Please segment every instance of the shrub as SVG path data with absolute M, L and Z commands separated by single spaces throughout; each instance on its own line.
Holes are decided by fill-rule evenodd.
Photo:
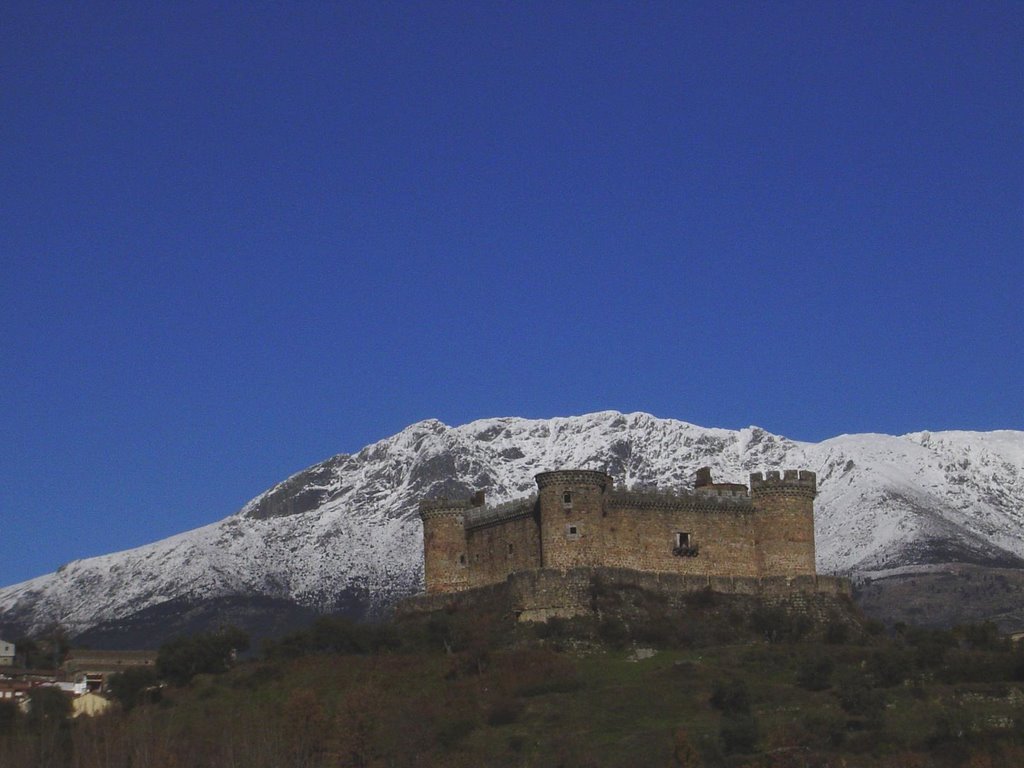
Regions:
M 753 752 L 758 739 L 758 726 L 756 718 L 750 712 L 731 712 L 723 715 L 720 727 L 719 734 L 723 750 L 728 754 Z
M 886 697 L 883 691 L 873 688 L 867 676 L 857 669 L 845 669 L 835 682 L 834 689 L 836 695 L 843 710 L 850 714 L 864 718 L 866 726 L 870 728 L 880 728 L 883 722 L 886 703 Z
M 618 650 L 624 648 L 629 639 L 629 633 L 625 624 L 622 620 L 615 617 L 606 617 L 598 624 L 598 634 L 601 640 L 610 647 Z
M 972 624 L 960 625 L 953 630 L 954 637 L 960 637 L 969 648 L 977 650 L 1004 650 L 1006 646 L 1006 640 L 1002 638 L 997 627 L 994 623 L 988 621 L 978 624 Z
M 232 664 L 236 651 L 245 651 L 248 647 L 248 635 L 234 627 L 228 627 L 218 631 L 177 638 L 163 645 L 159 650 L 156 664 L 157 674 L 162 678 L 176 685 L 185 685 L 198 674 L 220 674 L 226 671 Z
M 831 686 L 831 678 L 834 667 L 834 662 L 830 657 L 821 655 L 811 657 L 798 668 L 796 678 L 797 684 L 806 690 L 815 691 L 825 690 Z
M 296 658 L 314 653 L 357 654 L 369 654 L 399 647 L 401 643 L 396 627 L 386 624 L 361 624 L 345 617 L 335 616 L 320 617 L 309 629 L 292 633 L 275 642 L 270 640 L 263 646 L 266 657 L 279 659 Z M 435 627 L 433 619 L 426 627 L 429 634 Z
M 455 747 L 476 729 L 476 723 L 469 719 L 459 719 L 443 723 L 438 730 L 435 737 L 438 744 L 443 748 L 447 750 Z
M 717 680 L 713 683 L 713 689 L 709 701 L 712 707 L 726 713 L 750 713 L 750 701 L 749 692 L 746 682 L 740 679 L 732 679 L 727 681 Z
M 154 701 L 159 697 L 158 680 L 156 671 L 151 668 L 141 667 L 127 669 L 123 672 L 112 675 L 108 682 L 108 688 L 111 694 L 121 705 L 126 712 L 147 700 Z
M 12 700 L 6 699 L 0 701 L 0 734 L 10 733 L 14 728 L 20 714 L 17 704 Z
M 876 685 L 882 687 L 893 687 L 902 684 L 912 669 L 912 659 L 908 653 L 897 648 L 888 648 L 874 653 L 867 659 L 866 668 Z
M 509 697 L 503 697 L 492 704 L 487 715 L 487 721 L 488 725 L 495 726 L 507 725 L 516 722 L 519 718 L 524 708 L 522 704 L 513 698 Z
M 29 695 L 29 706 L 28 719 L 30 723 L 51 722 L 64 721 L 71 713 L 71 699 L 58 688 L 47 686 L 41 686 L 30 690 Z
M 863 623 L 864 631 L 869 635 L 875 637 L 882 635 L 885 631 L 885 625 L 880 621 L 874 619 L 870 619 Z
M 813 625 L 810 618 L 801 613 L 792 613 L 781 607 L 760 607 L 752 612 L 750 618 L 751 628 L 770 643 L 793 642 L 798 641 L 808 634 Z
M 825 642 L 829 644 L 842 644 L 846 643 L 849 637 L 849 626 L 840 620 L 834 618 L 828 622 L 825 629 L 824 636 Z

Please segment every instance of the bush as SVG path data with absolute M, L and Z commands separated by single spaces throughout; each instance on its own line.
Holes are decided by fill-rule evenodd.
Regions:
M 158 680 L 156 672 L 153 668 L 138 667 L 128 669 L 123 672 L 112 675 L 108 682 L 108 689 L 113 697 L 118 701 L 126 712 L 145 701 L 155 701 L 159 698 Z
M 912 669 L 912 659 L 908 653 L 897 648 L 890 648 L 877 651 L 868 658 L 866 666 L 868 672 L 877 686 L 884 687 L 893 687 L 902 684 Z
M 399 647 L 401 643 L 397 630 L 390 624 L 361 624 L 345 617 L 327 616 L 318 619 L 310 628 L 289 634 L 277 641 L 269 641 L 264 644 L 264 655 L 270 659 L 284 659 L 297 658 L 315 653 L 324 653 L 365 655 Z M 428 635 L 449 635 L 450 625 L 446 622 L 432 620 L 427 626 Z
M 1008 642 L 1001 637 L 998 628 L 994 623 L 986 621 L 980 624 L 972 624 L 960 625 L 953 630 L 953 635 L 962 639 L 969 648 L 976 650 L 1005 650 Z
M 524 708 L 522 704 L 513 698 L 508 697 L 504 697 L 493 703 L 490 708 L 487 715 L 487 721 L 488 725 L 495 726 L 507 725 L 516 722 L 519 718 Z
M 458 719 L 442 724 L 436 734 L 436 741 L 444 749 L 451 749 L 455 747 L 476 729 L 476 723 L 468 719 Z
M 709 701 L 712 707 L 726 713 L 750 713 L 750 701 L 749 692 L 746 682 L 740 679 L 733 679 L 728 681 L 716 680 L 713 684 L 713 689 Z
M 846 643 L 849 637 L 849 626 L 838 619 L 832 619 L 826 626 L 824 636 L 825 643 L 838 645 Z
M 934 669 L 942 666 L 947 651 L 958 644 L 954 636 L 948 631 L 910 627 L 904 631 L 904 640 L 915 649 L 915 662 L 921 669 Z
M 629 639 L 629 632 L 624 622 L 618 618 L 612 617 L 607 617 L 601 621 L 598 627 L 598 635 L 603 642 L 613 649 L 620 650 L 625 647 Z
M 758 725 L 755 717 L 748 712 L 732 712 L 723 715 L 720 727 L 719 735 L 723 750 L 728 754 L 741 753 L 748 753 L 754 751 L 758 738 Z
M 20 713 L 17 704 L 12 700 L 6 699 L 0 701 L 0 735 L 10 733 L 14 729 Z
M 835 682 L 834 691 L 844 712 L 864 718 L 866 726 L 870 728 L 879 728 L 883 724 L 886 702 L 886 697 L 883 691 L 873 688 L 865 675 L 857 669 L 845 669 Z
M 248 649 L 248 635 L 232 626 L 218 631 L 177 638 L 161 646 L 158 653 L 156 667 L 158 676 L 176 685 L 187 685 L 196 674 L 220 674 L 227 671 L 234 659 L 236 652 Z
M 885 625 L 880 621 L 874 619 L 870 619 L 863 623 L 864 632 L 873 637 L 881 636 L 885 631 Z
M 770 643 L 788 642 L 794 642 L 798 641 L 807 635 L 813 625 L 809 617 L 801 613 L 792 613 L 781 607 L 761 607 L 752 612 L 750 618 L 751 628 Z
M 45 722 L 51 722 L 56 723 L 65 721 L 70 715 L 72 707 L 70 697 L 57 688 L 49 686 L 39 686 L 29 691 L 29 706 L 28 721 L 32 724 L 39 724 Z
M 811 657 L 798 668 L 796 678 L 797 684 L 804 689 L 811 691 L 820 691 L 831 687 L 831 678 L 834 667 L 834 661 L 828 656 L 820 655 Z

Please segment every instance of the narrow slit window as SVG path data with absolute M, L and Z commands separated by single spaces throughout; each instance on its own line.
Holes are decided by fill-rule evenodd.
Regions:
M 466 563 L 466 558 L 465 554 L 460 554 L 459 557 L 459 564 L 461 565 L 465 565 Z
M 513 554 L 513 544 L 508 542 L 507 547 L 507 552 L 509 555 Z

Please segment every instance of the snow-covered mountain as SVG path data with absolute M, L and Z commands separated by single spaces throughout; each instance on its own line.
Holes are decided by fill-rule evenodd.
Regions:
M 415 508 L 420 497 L 469 495 L 473 490 L 486 489 L 488 501 L 497 503 L 530 493 L 535 472 L 568 467 L 604 469 L 624 488 L 682 489 L 691 485 L 696 469 L 707 464 L 721 481 L 746 482 L 749 471 L 804 467 L 818 472 L 816 531 L 819 571 L 855 575 L 946 562 L 969 562 L 1017 567 L 1024 562 L 1024 432 L 921 432 L 898 437 L 878 434 L 844 435 L 817 443 L 798 442 L 752 427 L 737 431 L 702 427 L 640 413 L 600 412 L 577 417 L 530 420 L 518 418 L 485 419 L 454 428 L 435 420 L 423 421 L 351 455 L 337 455 L 276 485 L 222 521 L 142 547 L 67 564 L 56 572 L 0 590 L 0 623 L 34 627 L 58 621 L 74 632 L 160 606 L 257 595 L 323 610 L 378 611 L 422 584 L 422 532 Z

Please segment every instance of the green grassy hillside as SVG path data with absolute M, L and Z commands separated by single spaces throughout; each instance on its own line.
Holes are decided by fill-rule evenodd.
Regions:
M 0 717 L 0 766 L 65 765 L 81 768 L 243 766 L 247 768 L 353 766 L 806 766 L 1024 766 L 1024 656 L 984 625 L 947 632 L 900 627 L 890 634 L 839 606 L 825 620 L 705 594 L 694 596 L 687 610 L 664 613 L 656 596 L 633 593 L 601 594 L 596 617 L 517 627 L 489 608 L 414 617 L 375 627 L 328 619 L 266 648 L 264 653 L 220 675 L 199 675 L 186 685 L 164 687 L 158 700 L 88 722 Z

